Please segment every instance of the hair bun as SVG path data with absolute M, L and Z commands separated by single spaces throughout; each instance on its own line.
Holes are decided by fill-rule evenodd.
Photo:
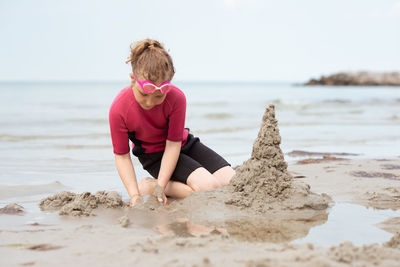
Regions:
M 142 40 L 131 43 L 130 48 L 130 55 L 125 63 L 131 63 L 133 73 L 136 75 L 140 74 L 147 80 L 155 82 L 162 81 L 171 80 L 174 75 L 175 71 L 171 57 L 159 41 L 147 38 L 147 39 Z
M 154 40 L 148 40 L 146 45 L 148 49 L 159 48 L 164 49 L 164 48 L 158 41 Z

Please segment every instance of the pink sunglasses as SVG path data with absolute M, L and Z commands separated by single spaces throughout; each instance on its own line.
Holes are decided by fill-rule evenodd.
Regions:
M 156 85 L 150 81 L 142 81 L 138 80 L 132 73 L 133 78 L 138 82 L 144 92 L 150 94 L 158 90 L 162 93 L 164 94 L 166 93 L 173 88 L 177 88 L 177 87 L 173 85 L 168 81 L 164 82 L 159 86 Z

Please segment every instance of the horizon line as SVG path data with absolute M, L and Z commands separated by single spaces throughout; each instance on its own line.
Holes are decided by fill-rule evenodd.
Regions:
M 88 80 L 70 79 L 67 80 L 63 79 L 57 79 L 35 80 L 19 80 L 15 79 L 15 80 L 0 79 L 0 83 L 123 83 L 128 81 L 126 80 L 107 80 L 95 79 L 91 80 L 87 79 Z M 171 83 L 205 83 L 203 84 L 210 83 L 237 83 L 244 84 L 242 83 L 259 84 L 292 84 L 305 83 L 297 81 L 271 80 L 176 80 Z

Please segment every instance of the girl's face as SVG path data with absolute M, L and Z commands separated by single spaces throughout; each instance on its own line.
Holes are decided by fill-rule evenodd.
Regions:
M 144 92 L 140 86 L 133 77 L 131 74 L 132 85 L 132 89 L 137 102 L 138 102 L 143 109 L 148 110 L 152 109 L 155 106 L 160 104 L 165 100 L 167 93 L 163 94 L 158 90 L 150 94 Z M 137 78 L 140 79 L 140 77 Z

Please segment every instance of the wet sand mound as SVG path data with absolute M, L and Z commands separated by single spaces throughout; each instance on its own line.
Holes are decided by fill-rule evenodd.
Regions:
M 41 200 L 39 205 L 40 205 L 41 210 L 59 210 L 59 215 L 84 216 L 91 216 L 95 215 L 93 210 L 100 207 L 107 208 L 112 208 L 125 207 L 129 205 L 122 201 L 122 197 L 117 192 L 113 191 L 108 192 L 104 191 L 97 191 L 94 195 L 89 192 L 85 192 L 80 194 L 76 194 L 68 191 L 64 191 L 53 195 Z
M 396 233 L 389 241 L 382 244 L 383 245 L 374 244 L 366 245 L 359 247 L 355 246 L 350 242 L 344 242 L 337 246 L 330 247 L 327 254 L 328 258 L 334 261 L 351 266 L 365 266 L 369 265 L 382 266 L 397 266 L 400 259 L 400 255 L 398 251 L 400 247 L 400 233 Z
M 383 192 L 371 192 L 367 191 L 364 195 L 367 200 L 366 206 L 368 206 L 372 207 L 376 209 L 389 209 L 396 210 L 400 208 L 400 189 L 393 187 L 387 187 L 386 189 L 385 187 Z
M 269 105 L 264 114 L 260 130 L 254 143 L 251 157 L 236 169 L 236 174 L 227 188 L 231 195 L 229 199 L 224 202 L 228 204 L 244 208 L 249 208 L 258 212 L 264 212 L 271 209 L 300 209 L 309 208 L 319 210 L 326 209 L 330 201 L 329 197 L 325 195 L 318 195 L 311 192 L 309 186 L 299 181 L 294 182 L 293 177 L 287 172 L 287 163 L 285 162 L 283 153 L 280 147 L 281 139 L 273 105 Z
M 12 203 L 7 205 L 2 208 L 0 208 L 0 214 L 19 215 L 20 215 L 24 213 L 24 208 L 20 205 L 16 203 Z

